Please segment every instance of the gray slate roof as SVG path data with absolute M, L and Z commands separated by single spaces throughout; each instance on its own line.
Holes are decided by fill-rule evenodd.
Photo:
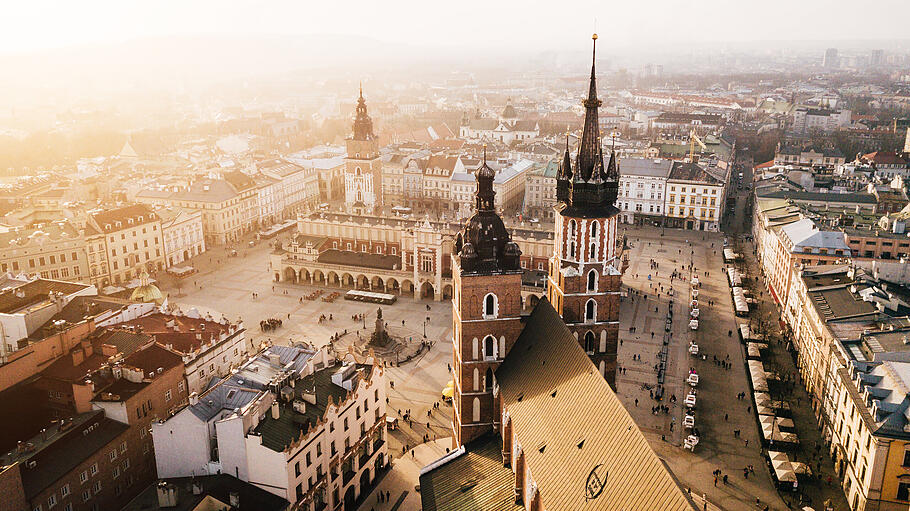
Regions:
M 663 159 L 639 158 L 624 158 L 620 160 L 620 172 L 621 176 L 631 176 L 660 177 L 665 178 L 669 176 L 673 164 L 673 160 Z

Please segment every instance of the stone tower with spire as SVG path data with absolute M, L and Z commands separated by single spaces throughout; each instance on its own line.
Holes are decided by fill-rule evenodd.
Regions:
M 521 332 L 521 252 L 495 210 L 493 183 L 496 172 L 487 165 L 485 150 L 483 165 L 476 173 L 477 185 L 474 214 L 456 237 L 452 259 L 453 293 L 453 369 L 455 389 L 453 426 L 455 446 L 462 445 L 499 426 L 499 409 L 495 392 L 494 373 Z
M 595 64 L 592 60 L 589 92 L 583 103 L 586 111 L 582 135 L 573 161 L 567 139 L 565 153 L 557 174 L 557 200 L 555 222 L 554 250 L 549 264 L 548 298 L 614 391 L 619 319 L 619 297 L 621 280 L 619 254 L 616 246 L 618 211 L 615 205 L 618 193 L 619 163 L 613 148 L 605 164 L 597 111 L 602 102 L 597 98 Z M 592 37 L 596 48 L 597 34 Z
M 346 139 L 346 145 L 347 153 L 345 161 L 345 203 L 348 208 L 366 212 L 372 212 L 374 208 L 382 206 L 382 170 L 377 138 L 374 133 L 372 120 L 368 114 L 366 105 L 361 85 L 353 123 L 352 136 Z

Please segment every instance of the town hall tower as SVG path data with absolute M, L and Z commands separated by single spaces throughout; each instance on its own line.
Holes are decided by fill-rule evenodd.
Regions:
M 374 208 L 382 205 L 382 181 L 381 162 L 378 146 L 378 142 L 373 130 L 372 120 L 368 114 L 365 101 L 361 87 L 355 114 L 352 137 L 346 139 L 345 178 L 345 202 L 347 207 L 366 213 L 372 213 Z

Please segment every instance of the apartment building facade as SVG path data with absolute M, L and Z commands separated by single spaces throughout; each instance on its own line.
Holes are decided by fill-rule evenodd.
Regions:
M 162 235 L 164 243 L 166 266 L 170 267 L 182 264 L 206 251 L 204 228 L 202 219 L 204 215 L 198 211 L 191 211 L 173 208 L 160 208 L 155 210 L 161 219 Z
M 697 163 L 691 162 L 675 161 L 668 175 L 665 206 L 667 227 L 680 228 L 690 230 L 719 231 L 724 209 L 726 181 L 720 179 Z
M 325 352 L 285 346 L 271 346 L 263 353 L 199 396 L 191 397 L 190 404 L 165 421 L 151 425 L 159 477 L 175 477 L 224 472 L 285 498 L 302 510 L 349 508 L 365 492 L 370 490 L 378 472 L 383 471 L 388 463 L 385 424 L 385 382 L 382 367 L 356 363 L 352 355 L 349 362 L 337 361 Z
M 89 271 L 85 231 L 67 220 L 57 222 L 41 222 L 25 226 L 10 226 L 0 225 L 0 275 L 5 273 L 35 275 L 48 279 L 84 282 L 89 281 Z
M 152 208 L 144 204 L 136 204 L 128 206 L 117 207 L 91 213 L 89 220 L 95 232 L 87 238 L 87 243 L 95 247 L 103 244 L 103 250 L 89 250 L 91 265 L 93 269 L 92 279 L 102 287 L 110 285 L 121 285 L 139 277 L 144 272 L 154 272 L 166 269 L 165 249 L 163 241 L 160 218 Z M 95 264 L 91 263 L 93 257 L 99 261 Z

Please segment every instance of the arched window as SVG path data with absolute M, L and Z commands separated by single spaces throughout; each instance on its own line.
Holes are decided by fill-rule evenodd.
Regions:
M 473 390 L 475 391 L 479 391 L 480 380 L 479 370 L 476 368 L 474 368 L 473 375 Z
M 496 358 L 497 345 L 496 340 L 493 336 L 488 336 L 483 340 L 484 347 L 483 345 L 484 353 L 484 358 L 489 359 Z
M 585 320 L 591 322 L 595 321 L 596 313 L 596 303 L 594 299 L 589 299 L 586 304 L 585 309 Z
M 473 413 L 472 422 L 476 423 L 480 422 L 481 411 L 480 408 L 480 399 L 475 397 L 473 401 Z
M 358 166 L 359 167 L 355 167 L 355 174 L 356 176 L 360 176 L 362 171 L 361 172 L 361 168 Z
M 493 293 L 488 293 L 484 299 L 484 305 L 483 314 L 484 318 L 494 318 L 498 316 L 498 300 L 497 296 Z
M 575 239 L 576 235 L 576 230 L 577 226 L 576 221 L 572 219 L 569 224 L 568 238 L 571 239 Z
M 493 387 L 493 373 L 491 368 L 487 368 L 484 379 L 484 388 L 486 392 L 492 391 Z
M 587 353 L 592 354 L 595 352 L 595 341 L 596 337 L 592 331 L 588 331 L 585 335 L 584 340 L 584 349 Z
M 569 254 L 570 258 L 575 259 L 576 257 L 576 246 L 574 241 L 571 241 L 569 245 Z
M 597 246 L 596 243 L 591 243 L 590 248 L 589 260 L 595 260 L 596 258 L 596 250 Z
M 472 360 L 479 360 L 479 342 L 478 340 L 475 336 L 472 340 Z
M 591 292 L 597 290 L 597 270 L 591 269 L 587 276 L 587 291 Z
M 590 236 L 591 234 L 591 240 L 595 242 L 598 234 L 598 230 L 599 222 L 595 220 L 594 220 L 591 225 Z
M 603 353 L 604 352 L 606 352 L 607 348 L 606 349 L 607 341 L 607 334 L 606 330 L 602 330 L 601 332 L 600 339 L 600 347 L 599 351 Z

